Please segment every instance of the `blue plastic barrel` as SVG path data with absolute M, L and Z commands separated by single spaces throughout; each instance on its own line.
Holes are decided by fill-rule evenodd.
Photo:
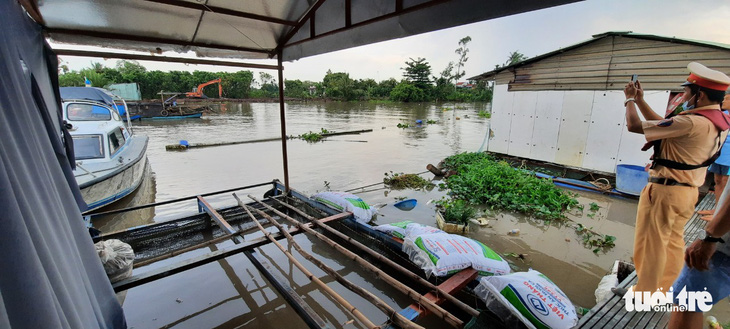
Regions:
M 637 196 L 639 195 L 641 191 L 648 182 L 649 175 L 647 171 L 645 171 L 643 166 L 623 164 L 618 164 L 616 170 L 616 189 L 620 192 Z

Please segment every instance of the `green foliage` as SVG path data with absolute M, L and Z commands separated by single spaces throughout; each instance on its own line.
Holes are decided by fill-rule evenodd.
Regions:
M 590 211 L 594 212 L 598 211 L 601 207 L 595 202 L 591 202 L 589 205 L 590 207 Z
M 443 207 L 443 216 L 445 221 L 455 223 L 463 224 L 467 224 L 470 219 L 476 214 L 476 209 L 470 206 L 463 200 L 449 200 L 451 201 L 439 202 L 439 205 Z
M 434 120 L 433 120 L 430 119 L 425 122 L 428 124 L 437 124 L 438 122 Z
M 99 63 L 92 63 L 92 67 L 79 71 L 70 71 L 59 75 L 59 86 L 84 86 L 84 76 L 90 79 L 93 85 L 97 87 L 104 87 L 110 84 L 119 83 L 138 83 L 143 99 L 160 99 L 158 93 L 163 90 L 167 92 L 188 92 L 200 84 L 221 77 L 224 97 L 235 98 L 248 98 L 251 93 L 251 84 L 254 74 L 250 71 L 240 71 L 232 73 L 226 72 L 210 72 L 196 71 L 192 73 L 181 71 L 162 72 L 157 70 L 153 71 L 148 71 L 136 61 L 119 60 L 115 68 L 104 67 Z M 212 85 L 203 90 L 208 97 L 218 98 L 218 90 L 217 86 Z
M 484 153 L 462 153 L 447 158 L 444 163 L 447 170 L 456 170 L 458 174 L 447 178 L 447 183 L 453 197 L 465 200 L 473 204 L 486 204 L 493 208 L 515 211 L 545 219 L 560 219 L 564 218 L 563 212 L 578 205 L 578 201 L 573 197 L 555 186 L 549 181 L 538 178 L 528 172 L 511 167 L 507 162 L 494 160 Z
M 461 70 L 468 59 L 467 55 L 469 51 L 467 44 L 472 40 L 470 36 L 466 36 L 459 41 L 459 48 L 456 49 L 455 52 L 459 57 L 456 67 L 456 72 L 454 76 L 456 82 L 457 81 L 466 75 L 465 71 L 461 71 Z
M 405 102 L 420 102 L 427 101 L 428 99 L 426 94 L 423 90 L 408 82 L 404 81 L 395 86 L 390 95 L 390 99 L 394 101 Z
M 414 174 L 394 173 L 392 171 L 389 173 L 384 173 L 385 177 L 383 181 L 385 185 L 393 189 L 421 189 L 434 187 L 432 183 L 418 175 Z
M 406 72 L 402 73 L 405 80 L 411 83 L 419 89 L 424 90 L 428 89 L 431 85 L 431 81 L 429 77 L 431 76 L 431 68 L 429 63 L 425 59 L 420 57 L 416 60 L 410 57 L 410 60 L 405 62 L 406 66 L 407 67 L 401 68 Z
M 488 111 L 481 110 L 480 112 L 479 110 L 478 116 L 484 118 L 491 118 L 491 112 L 486 112 Z
M 591 228 L 587 228 L 581 224 L 576 224 L 578 225 L 574 226 L 576 232 L 582 237 L 582 241 L 585 247 L 593 248 L 593 253 L 598 253 L 601 249 L 606 248 L 610 248 L 615 246 L 616 237 L 609 235 L 604 235 L 594 232 Z
M 323 136 L 319 133 L 314 132 L 310 132 L 299 135 L 298 137 L 308 142 L 309 143 L 314 143 L 319 141 L 322 140 Z
M 409 128 L 410 126 L 409 124 L 405 123 L 398 123 L 397 126 L 399 128 L 406 129 L 404 128 Z

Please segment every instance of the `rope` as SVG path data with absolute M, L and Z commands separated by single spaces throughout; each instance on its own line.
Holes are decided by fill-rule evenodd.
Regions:
M 609 181 L 605 178 L 600 178 L 593 181 L 590 181 L 591 184 L 600 189 L 604 191 L 609 191 L 613 188 Z

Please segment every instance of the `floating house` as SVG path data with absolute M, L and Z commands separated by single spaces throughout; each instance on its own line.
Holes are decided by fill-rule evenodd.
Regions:
M 636 73 L 645 91 L 645 99 L 657 113 L 664 114 L 671 99 L 683 90 L 680 85 L 688 74 L 686 67 L 689 62 L 698 61 L 710 67 L 730 74 L 730 45 L 628 32 L 609 32 L 595 35 L 592 39 L 473 77 L 468 80 L 494 81 L 494 90 L 491 123 L 492 134 L 487 151 L 518 157 L 542 161 L 599 172 L 614 173 L 618 164 L 644 165 L 649 162 L 650 153 L 640 151 L 645 141 L 642 135 L 628 132 L 625 126 L 625 113 L 623 88 Z

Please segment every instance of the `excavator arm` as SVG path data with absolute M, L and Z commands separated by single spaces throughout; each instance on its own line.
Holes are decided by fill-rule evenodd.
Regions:
M 205 87 L 210 85 L 213 84 L 218 84 L 219 94 L 219 98 L 223 97 L 222 96 L 222 90 L 221 79 L 219 78 L 200 84 L 194 91 L 190 92 L 186 92 L 186 96 L 192 98 L 202 98 L 203 96 L 203 91 Z

